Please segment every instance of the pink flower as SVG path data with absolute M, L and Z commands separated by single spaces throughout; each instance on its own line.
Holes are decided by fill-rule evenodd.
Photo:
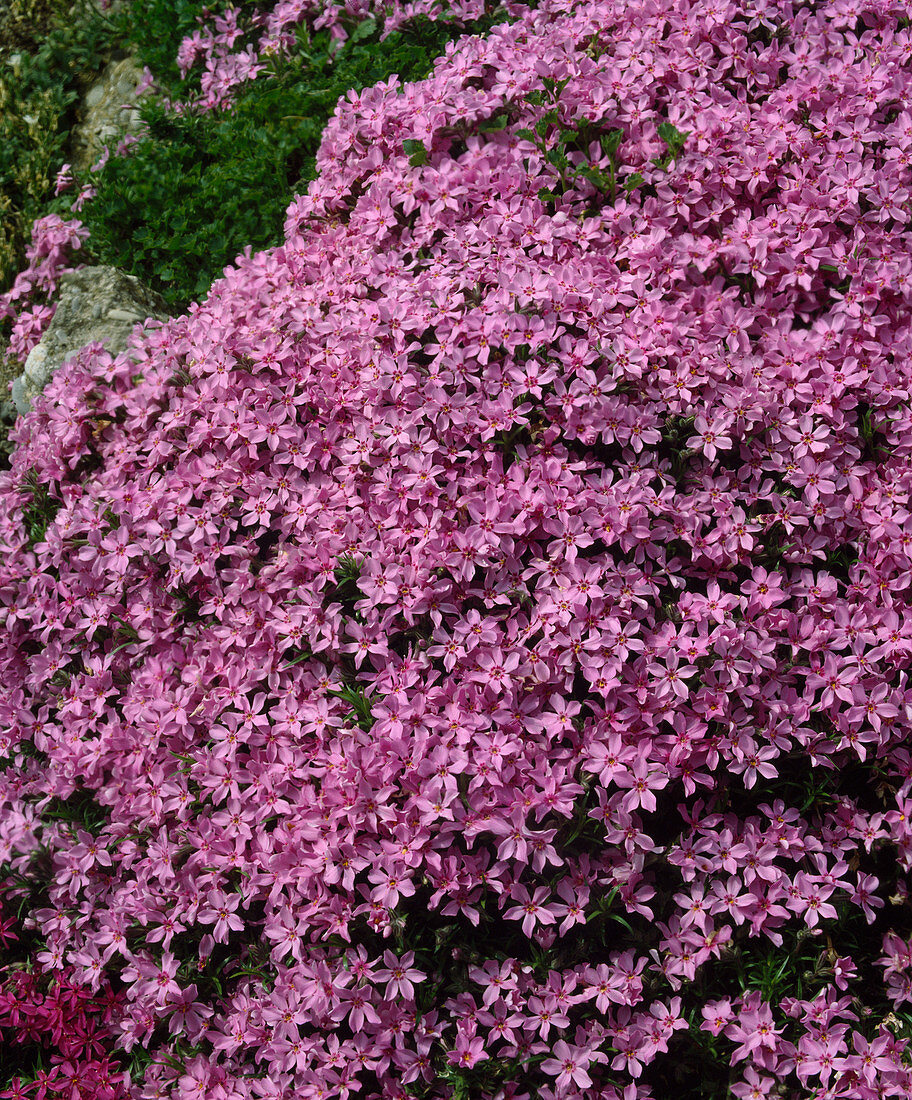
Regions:
M 686 447 L 699 449 L 711 461 L 715 459 L 717 454 L 717 449 L 726 450 L 732 446 L 732 438 L 726 432 L 731 423 L 730 418 L 723 418 L 710 424 L 704 416 L 697 414 L 694 425 L 697 433 L 686 441 Z
M 772 1089 L 776 1083 L 774 1077 L 761 1076 L 759 1072 L 752 1067 L 747 1067 L 744 1072 L 744 1080 L 731 1085 L 730 1090 L 732 1095 L 742 1100 L 766 1100 L 773 1095 Z
M 705 1021 L 701 1026 L 701 1030 L 705 1030 L 717 1036 L 729 1023 L 734 1018 L 730 1000 L 726 998 L 719 1001 L 714 1001 L 705 1005 L 700 1011 Z
M 856 1031 L 852 1032 L 852 1044 L 856 1054 L 844 1058 L 844 1071 L 855 1072 L 872 1088 L 876 1086 L 882 1074 L 889 1074 L 896 1066 L 888 1052 L 894 1043 L 890 1033 L 883 1032 L 870 1042 Z
M 62 192 L 72 186 L 73 182 L 73 178 L 71 172 L 71 166 L 68 162 L 62 165 L 57 174 L 55 182 L 55 196 L 59 196 Z
M 481 1061 L 487 1060 L 489 1056 L 485 1050 L 485 1039 L 477 1034 L 475 1023 L 468 1027 L 460 1027 L 457 1033 L 457 1037 L 453 1049 L 447 1052 L 447 1059 L 449 1063 L 465 1068 L 471 1068 L 475 1066 Z
M 872 923 L 876 918 L 875 910 L 883 908 L 885 904 L 884 899 L 876 894 L 879 881 L 875 875 L 859 874 L 857 884 L 851 896 L 852 902 L 860 906 L 865 914 L 867 923 Z
M 383 957 L 384 967 L 373 972 L 373 979 L 377 981 L 387 981 L 385 995 L 387 999 L 395 996 L 413 999 L 415 994 L 414 982 L 423 982 L 427 976 L 424 972 L 412 967 L 415 955 L 413 951 L 408 952 L 399 959 L 390 951 L 385 951 Z
M 628 813 L 641 807 L 650 812 L 655 810 L 657 805 L 654 792 L 662 789 L 669 783 L 668 776 L 659 769 L 651 769 L 641 754 L 626 773 L 618 776 L 615 780 L 616 785 L 630 791 L 623 796 L 622 809 Z
M 810 670 L 805 677 L 808 688 L 822 688 L 820 703 L 822 707 L 831 706 L 837 699 L 850 704 L 854 702 L 853 686 L 858 678 L 858 668 L 852 662 L 840 661 L 834 654 L 827 654 L 822 665 Z
M 398 904 L 400 897 L 411 897 L 415 892 L 415 887 L 411 877 L 397 870 L 381 866 L 373 869 L 367 874 L 370 882 L 376 884 L 370 892 L 371 901 L 392 908 Z
M 592 1085 L 592 1079 L 586 1071 L 592 1059 L 592 1053 L 585 1048 L 569 1045 L 562 1040 L 557 1040 L 552 1050 L 554 1057 L 541 1062 L 542 1071 L 557 1078 L 555 1084 L 558 1089 L 564 1089 L 571 1085 L 586 1089 Z
M 781 1029 L 774 1028 L 771 1007 L 763 1002 L 760 993 L 751 993 L 744 998 L 740 1012 L 724 1029 L 725 1036 L 739 1044 L 731 1056 L 731 1065 L 744 1059 L 753 1052 L 765 1049 L 775 1050 Z
M 137 992 L 143 995 L 150 995 L 158 1006 L 164 1006 L 171 998 L 179 998 L 182 994 L 181 987 L 175 978 L 179 965 L 177 958 L 171 953 L 166 951 L 159 966 L 147 963 L 136 964 L 138 969 L 141 965 L 144 978 L 137 986 Z
M 524 885 L 519 885 L 510 891 L 510 897 L 520 903 L 508 909 L 503 913 L 504 918 L 510 920 L 522 920 L 522 931 L 528 938 L 538 924 L 553 924 L 557 920 L 555 913 L 548 907 L 544 905 L 545 899 L 549 897 L 550 892 L 547 887 L 537 887 L 533 897 Z
M 229 931 L 241 931 L 244 927 L 244 921 L 236 912 L 242 900 L 241 895 L 236 893 L 227 895 L 218 890 L 209 890 L 207 897 L 208 905 L 201 908 L 197 915 L 198 920 L 207 924 L 214 924 L 212 935 L 217 943 L 226 943 Z

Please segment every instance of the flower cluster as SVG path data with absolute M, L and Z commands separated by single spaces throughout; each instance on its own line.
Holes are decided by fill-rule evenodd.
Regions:
M 123 1074 L 109 1056 L 112 1023 L 118 1018 L 122 997 L 114 996 L 109 988 L 93 994 L 70 973 L 48 973 L 39 966 L 28 969 L 6 966 L 0 973 L 0 1064 L 4 1071 L 21 1061 L 28 1062 L 29 1051 L 38 1051 L 50 1059 L 49 1067 L 39 1070 L 35 1075 L 15 1073 L 8 1089 L 0 1093 L 4 1100 L 61 1100 L 75 1096 L 95 1100 L 119 1100 L 125 1096 Z M 12 930 L 17 924 L 15 916 L 4 917 L 0 911 L 0 947 L 5 949 L 20 938 Z
M 0 297 L 0 323 L 9 319 L 13 321 L 7 354 L 23 363 L 34 346 L 38 343 L 54 314 L 55 306 L 49 303 L 57 288 L 61 274 L 71 269 L 68 265 L 72 252 L 79 249 L 90 234 L 76 218 L 65 222 L 59 215 L 48 215 L 35 221 L 32 228 L 32 240 L 26 251 L 27 267 L 17 275 L 12 287 Z
M 71 972 L 89 991 L 116 979 L 128 999 L 116 1042 L 137 1068 L 133 1097 L 512 1098 L 635 1100 L 675 1094 L 872 1098 L 909 1095 L 908 1030 L 895 1010 L 909 997 L 908 873 L 912 865 L 911 686 L 912 512 L 910 165 L 912 158 L 912 34 L 902 6 L 885 0 L 825 3 L 547 0 L 490 33 L 451 46 L 428 80 L 402 88 L 395 78 L 340 101 L 319 152 L 320 177 L 289 205 L 282 246 L 240 259 L 187 315 L 144 329 L 116 359 L 93 344 L 62 368 L 16 431 L 12 470 L 0 476 L 0 859 L 19 878 L 42 968 Z
M 466 24 L 490 12 L 492 6 L 481 0 L 462 0 L 444 5 L 438 0 L 415 0 L 407 5 L 395 4 L 392 9 L 371 0 L 348 0 L 343 4 L 327 4 L 314 0 L 281 0 L 269 9 L 256 10 L 245 20 L 240 9 L 230 6 L 218 15 L 198 16 L 199 29 L 184 39 L 179 49 L 177 60 L 179 72 L 183 78 L 200 65 L 200 92 L 183 101 L 169 101 L 170 108 L 177 113 L 192 110 L 198 112 L 231 109 L 234 89 L 267 73 L 273 57 L 291 54 L 297 47 L 300 29 L 309 24 L 315 30 L 328 29 L 333 42 L 340 46 L 349 38 L 351 26 L 372 19 L 382 19 L 384 37 L 392 34 L 410 19 L 420 16 Z M 520 14 L 526 7 L 517 0 L 507 0 L 501 6 L 511 14 Z

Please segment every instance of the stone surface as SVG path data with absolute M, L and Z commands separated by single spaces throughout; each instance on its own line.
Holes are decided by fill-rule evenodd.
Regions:
M 141 122 L 137 102 L 136 88 L 142 80 L 143 70 L 135 57 L 130 56 L 108 62 L 97 82 L 84 95 L 79 111 L 81 119 L 72 131 L 70 148 L 73 165 L 80 170 L 86 170 L 96 163 L 107 145 L 112 156 L 121 139 L 127 134 L 137 133 Z
M 17 412 L 22 415 L 30 408 L 33 397 L 43 389 L 58 366 L 88 344 L 98 340 L 113 356 L 126 349 L 129 337 L 137 323 L 150 319 L 167 320 L 169 316 L 165 301 L 134 277 L 108 266 L 96 266 L 64 273 L 61 277 L 59 298 L 55 314 L 41 340 L 30 352 L 23 372 L 13 383 L 12 396 Z

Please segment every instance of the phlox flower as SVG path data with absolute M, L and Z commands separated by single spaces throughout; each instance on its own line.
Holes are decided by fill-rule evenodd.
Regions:
M 173 997 L 180 997 L 183 989 L 175 979 L 180 962 L 171 952 L 165 951 L 159 965 L 143 960 L 137 960 L 131 969 L 141 980 L 136 983 L 137 993 L 142 996 L 149 995 L 157 1006 L 163 1006 Z M 130 972 L 129 968 L 125 974 Z
M 375 884 L 369 895 L 373 902 L 392 908 L 398 904 L 400 897 L 411 897 L 415 892 L 415 886 L 411 878 L 397 870 L 381 866 L 372 869 L 368 874 L 369 881 Z
M 168 1014 L 168 1027 L 171 1034 L 185 1034 L 192 1043 L 198 1041 L 214 1011 L 210 1006 L 204 1004 L 198 1000 L 198 988 L 194 983 L 181 990 L 180 994 L 170 997 L 165 1004 Z
M 696 415 L 694 425 L 697 433 L 689 438 L 686 443 L 687 447 L 698 449 L 711 461 L 715 459 L 719 449 L 726 450 L 732 446 L 732 437 L 726 434 L 731 422 L 729 418 L 722 418 L 711 423 L 702 415 Z
M 201 922 L 214 925 L 212 934 L 216 942 L 226 943 L 229 931 L 241 931 L 244 927 L 244 921 L 236 912 L 242 900 L 242 896 L 237 893 L 227 895 L 216 889 L 209 891 L 207 895 L 207 904 L 198 911 L 197 918 Z
M 593 1082 L 587 1071 L 595 1053 L 585 1048 L 571 1045 L 559 1039 L 552 1048 L 553 1058 L 544 1060 L 541 1065 L 542 1071 L 556 1077 L 556 1087 L 561 1090 L 573 1085 L 582 1088 L 589 1088 Z
M 578 924 L 586 924 L 585 903 L 589 895 L 589 888 L 584 888 L 581 892 L 576 890 L 567 878 L 563 878 L 558 884 L 557 893 L 567 904 L 552 904 L 552 910 L 557 917 L 564 916 L 557 933 L 561 936 L 568 930 Z
M 651 768 L 641 754 L 628 770 L 615 778 L 615 784 L 624 789 L 628 789 L 628 793 L 624 795 L 621 805 L 623 810 L 628 813 L 640 808 L 650 812 L 655 811 L 657 804 L 654 792 L 667 786 L 669 780 L 667 775 L 658 769 Z
M 763 1076 L 752 1067 L 747 1067 L 744 1072 L 744 1080 L 733 1084 L 730 1089 L 732 1095 L 737 1097 L 741 1100 L 764 1100 L 773 1095 L 772 1090 L 776 1082 L 772 1077 Z
M 548 1039 L 552 1027 L 559 1029 L 569 1026 L 570 1021 L 565 1009 L 559 1004 L 557 999 L 552 993 L 543 997 L 531 996 L 528 1001 L 529 1015 L 526 1019 L 525 1026 L 527 1030 L 534 1031 L 544 1040 Z
M 821 689 L 820 703 L 821 707 L 829 707 L 837 700 L 851 704 L 855 702 L 853 687 L 859 676 L 857 665 L 850 661 L 840 660 L 833 654 L 827 654 L 821 665 L 808 671 L 806 681 L 808 688 Z
M 889 1053 L 893 1045 L 893 1037 L 887 1032 L 883 1032 L 869 1042 L 857 1031 L 852 1032 L 852 1044 L 856 1054 L 845 1057 L 843 1071 L 854 1071 L 871 1087 L 875 1087 L 882 1073 L 889 1073 L 895 1068 L 895 1064 Z
M 371 1000 L 369 989 L 362 987 L 337 990 L 337 995 L 339 1002 L 330 1012 L 330 1018 L 337 1022 L 347 1020 L 350 1027 L 356 1032 L 364 1027 L 365 1022 L 376 1025 L 380 1023 L 380 1017 L 375 1006 Z
M 868 924 L 872 923 L 876 918 L 875 910 L 883 908 L 885 904 L 884 899 L 876 894 L 879 881 L 875 875 L 860 874 L 854 890 L 851 896 L 851 900 L 862 908 Z
M 387 981 L 385 995 L 388 999 L 394 996 L 413 1000 L 415 992 L 414 983 L 424 981 L 428 975 L 412 966 L 415 956 L 413 951 L 408 952 L 399 959 L 392 952 L 387 950 L 383 956 L 384 967 L 374 971 L 372 980 L 381 981 Z
M 767 1005 L 758 1010 L 742 1009 L 738 1016 L 723 1029 L 726 1037 L 739 1044 L 731 1054 L 731 1065 L 743 1060 L 756 1051 L 775 1048 L 779 1032 L 774 1028 L 771 1011 Z
M 726 998 L 721 1000 L 708 1003 L 702 1007 L 701 1012 L 704 1021 L 701 1026 L 701 1030 L 709 1031 L 712 1035 L 717 1035 L 729 1024 L 733 1017 L 733 1011 L 730 999 Z
M 503 917 L 508 920 L 522 920 L 522 932 L 529 938 L 534 930 L 538 924 L 554 924 L 557 918 L 552 909 L 544 904 L 550 893 L 547 887 L 537 887 L 533 896 L 524 885 L 519 885 L 510 891 L 510 898 L 519 903 L 504 911 Z
M 524 6 L 507 1 L 508 24 L 452 42 L 423 81 L 385 80 L 342 97 L 322 133 L 314 180 L 288 203 L 282 242 L 238 257 L 203 299 L 166 323 L 144 325 L 119 356 L 91 344 L 63 365 L 15 428 L 9 468 L 0 472 L 0 859 L 29 936 L 0 923 L 15 969 L 0 985 L 0 1026 L 38 1045 L 50 1033 L 65 1067 L 29 1092 L 104 1092 L 67 1045 L 140 1051 L 150 1100 L 283 1100 L 433 1092 L 435 1075 L 498 1100 L 522 1100 L 525 1077 L 551 1100 L 597 1092 L 632 1100 L 670 1089 L 686 1023 L 661 983 L 681 991 L 717 1051 L 735 1051 L 731 1093 L 757 1100 L 798 1082 L 804 1091 L 910 1093 L 900 1046 L 863 1024 L 862 936 L 851 960 L 825 950 L 815 1000 L 722 999 L 694 981 L 725 949 L 786 948 L 797 927 L 824 934 L 842 898 L 884 929 L 884 1005 L 912 1000 L 912 965 L 900 925 L 912 848 L 909 657 L 912 653 L 912 403 L 910 210 L 912 47 L 895 3 L 824 0 L 783 15 L 770 3 Z M 342 46 L 330 69 L 434 3 L 384 12 L 376 0 L 343 7 L 286 0 L 268 10 L 208 14 L 179 50 L 179 71 L 199 70 L 201 94 L 174 112 L 212 111 L 295 46 L 295 27 Z M 84 227 L 52 215 L 35 223 L 24 269 L 0 302 L 14 360 L 42 336 Z M 128 1004 L 97 997 L 95 1032 L 79 1012 L 107 971 Z M 518 936 L 535 940 L 535 965 L 509 956 Z M 569 147 L 608 117 L 615 136 Z M 95 166 L 100 190 L 129 160 Z M 484 5 L 460 0 L 457 21 L 473 20 Z
M 504 995 L 519 988 L 517 964 L 514 960 L 507 960 L 500 964 L 489 959 L 483 966 L 469 966 L 469 977 L 483 988 L 482 1000 L 483 1006 L 488 1007 Z
M 485 1049 L 485 1038 L 477 1034 L 477 1026 L 473 1021 L 469 1026 L 459 1027 L 454 1047 L 447 1052 L 447 1059 L 449 1063 L 464 1068 L 472 1068 L 482 1061 L 488 1060 L 489 1056 Z

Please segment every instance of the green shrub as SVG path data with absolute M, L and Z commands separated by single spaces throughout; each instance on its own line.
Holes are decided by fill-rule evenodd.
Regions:
M 262 0 L 223 0 L 219 3 L 207 3 L 202 0 L 132 0 L 117 18 L 118 24 L 131 41 L 142 65 L 148 66 L 160 87 L 170 95 L 183 96 L 192 88 L 199 86 L 199 71 L 190 72 L 186 80 L 182 79 L 177 65 L 176 58 L 181 41 L 198 28 L 197 17 L 208 12 L 208 20 L 230 6 L 242 11 L 263 8 Z
M 0 13 L 0 51 L 16 51 L 35 52 L 51 29 L 62 5 L 62 0 L 5 0 Z
M 55 172 L 62 162 L 66 135 L 62 124 L 76 93 L 59 85 L 43 86 L 29 59 L 24 57 L 17 63 L 0 66 L 0 287 L 7 289 L 24 263 L 24 249 L 32 222 L 52 194 Z
M 315 158 L 322 132 L 340 97 L 350 89 L 360 90 L 398 73 L 402 83 L 426 78 L 449 41 L 463 34 L 483 32 L 506 17 L 498 15 L 460 26 L 419 17 L 381 43 L 379 26 L 373 21 L 362 22 L 341 49 L 331 49 L 330 33 L 299 31 L 300 48 L 291 57 L 274 60 L 273 70 L 240 90 L 230 111 L 174 116 L 152 101 L 141 108 L 150 131 L 126 158 L 113 158 L 96 177 L 97 196 L 81 215 L 91 231 L 89 248 L 98 261 L 124 269 L 158 290 L 172 307 L 181 309 L 200 296 L 248 244 L 256 251 L 281 241 L 284 214 L 293 192 L 303 190 L 315 174 Z M 142 0 L 152 6 L 159 0 Z
M 69 16 L 70 5 L 64 0 L 13 0 L 0 23 L 0 47 L 4 55 L 0 61 L 0 292 L 7 290 L 25 263 L 24 249 L 29 240 L 32 222 L 47 213 L 65 211 L 65 202 L 54 202 L 54 182 L 65 159 L 69 132 L 75 122 L 77 101 L 114 50 L 123 45 L 124 38 L 109 20 L 89 6 L 74 19 Z

